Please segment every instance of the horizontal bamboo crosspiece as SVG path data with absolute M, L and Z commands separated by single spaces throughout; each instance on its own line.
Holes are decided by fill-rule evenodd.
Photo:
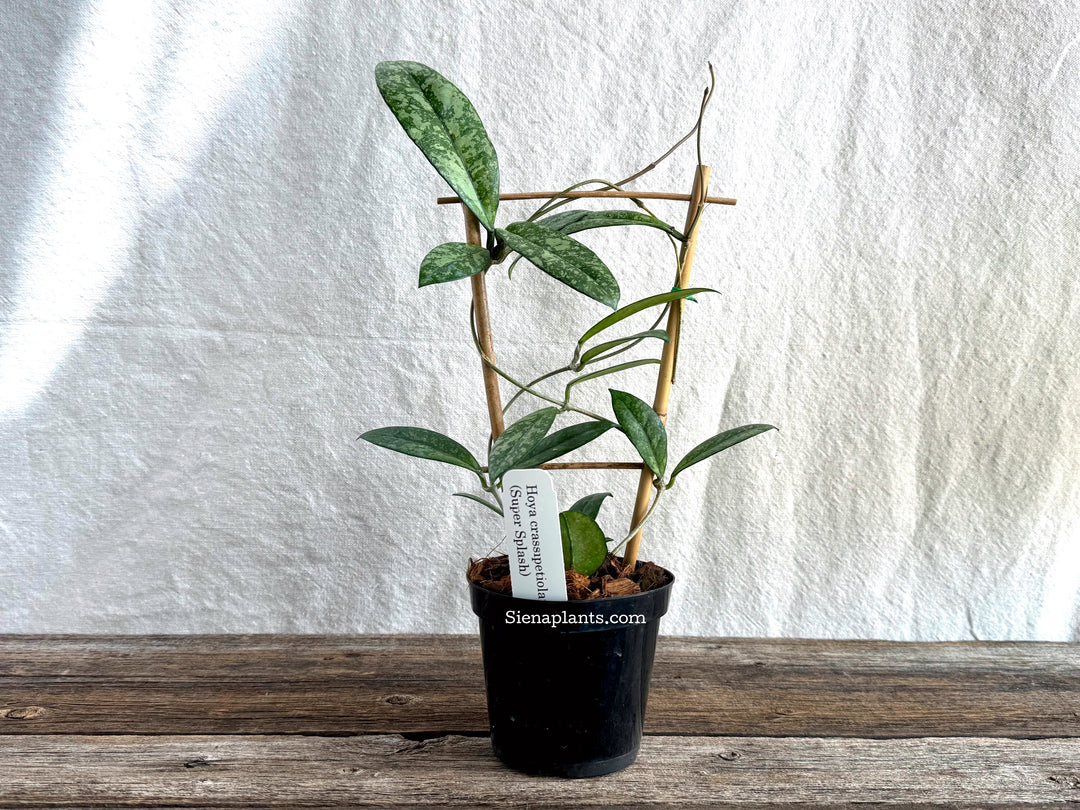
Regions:
M 609 190 L 607 191 L 587 191 L 561 192 L 549 191 L 499 194 L 499 201 L 527 200 L 557 198 L 576 199 L 591 198 L 652 199 L 688 202 L 692 200 L 692 194 L 685 194 L 661 192 L 644 192 Z M 726 197 L 706 197 L 704 202 L 708 204 L 737 205 L 737 199 Z M 461 199 L 455 196 L 437 197 L 437 203 L 441 205 L 461 203 Z
M 585 470 L 598 469 L 642 471 L 646 465 L 640 462 L 625 462 L 597 461 L 595 462 L 549 462 L 538 465 L 538 469 L 553 470 Z M 482 466 L 480 471 L 488 473 L 488 467 Z

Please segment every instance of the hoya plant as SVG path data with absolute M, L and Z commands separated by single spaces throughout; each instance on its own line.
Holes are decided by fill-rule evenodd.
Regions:
M 583 188 L 618 190 L 655 166 L 658 161 L 622 181 L 589 180 L 572 186 L 543 203 L 527 218 L 499 225 L 499 167 L 496 152 L 472 103 L 457 87 L 432 68 L 412 61 L 388 61 L 377 64 L 374 77 L 384 100 L 407 134 L 480 224 L 482 244 L 451 242 L 433 247 L 419 265 L 419 287 L 454 282 L 487 272 L 493 265 L 506 264 L 509 275 L 522 258 L 572 290 L 613 311 L 584 328 L 576 342 L 567 348 L 567 362 L 558 368 L 525 374 L 500 368 L 484 350 L 474 315 L 470 314 L 473 343 L 483 362 L 516 390 L 501 409 L 507 418 L 528 401 L 536 408 L 508 423 L 503 433 L 489 438 L 485 465 L 463 443 L 424 427 L 391 426 L 373 429 L 360 436 L 368 442 L 402 453 L 463 468 L 475 475 L 475 492 L 455 492 L 502 516 L 502 477 L 510 470 L 537 467 L 580 449 L 612 430 L 622 433 L 650 473 L 652 493 L 647 507 L 621 540 L 614 540 L 598 525 L 599 511 L 609 492 L 587 494 L 560 515 L 566 569 L 591 577 L 611 555 L 617 555 L 637 533 L 684 470 L 773 427 L 761 423 L 732 428 L 703 441 L 672 466 L 669 462 L 666 423 L 646 401 L 618 387 L 610 387 L 610 413 L 597 413 L 580 405 L 574 394 L 579 384 L 661 361 L 646 352 L 672 340 L 662 327 L 668 308 L 688 298 L 713 292 L 707 288 L 669 288 L 620 307 L 620 286 L 611 269 L 573 234 L 596 228 L 631 226 L 652 228 L 671 241 L 679 264 L 687 236 L 654 215 L 639 198 L 629 198 L 637 210 L 558 210 L 574 200 L 574 191 Z M 630 333 L 624 321 L 651 310 L 659 315 L 650 328 Z M 706 92 L 695 128 L 662 157 L 662 161 L 691 136 L 698 133 L 699 166 L 701 119 L 712 90 Z M 577 422 L 552 430 L 559 415 L 571 415 Z M 625 359 L 631 351 L 644 355 Z

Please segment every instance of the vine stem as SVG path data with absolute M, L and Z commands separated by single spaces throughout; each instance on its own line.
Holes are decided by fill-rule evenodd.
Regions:
M 563 373 L 580 371 L 582 367 L 578 365 L 577 361 L 581 348 L 580 344 L 576 347 L 575 355 L 570 364 L 548 372 L 527 383 L 529 388 L 545 380 Z M 599 355 L 592 359 L 591 363 L 598 363 L 634 348 L 645 339 L 639 338 L 624 346 L 614 349 L 607 353 Z M 527 392 L 527 388 L 521 388 L 509 399 L 503 407 L 504 414 L 522 394 Z M 657 319 L 650 328 L 650 331 L 656 329 L 666 316 L 670 305 L 665 305 Z
M 542 393 L 517 380 L 494 364 L 484 351 L 480 345 L 473 316 L 474 309 L 470 306 L 470 324 L 475 347 L 485 365 L 490 368 L 501 377 L 520 389 L 536 397 L 559 407 L 562 412 L 568 411 L 578 413 L 595 420 L 604 422 L 611 421 L 593 412 L 573 406 Z
M 576 367 L 569 365 L 554 370 L 542 375 L 531 381 L 527 384 L 530 388 L 543 381 L 559 374 L 574 371 Z M 503 408 L 504 412 L 509 409 L 514 402 L 521 396 L 521 394 L 526 392 L 526 388 L 521 388 L 507 402 Z
M 497 487 L 493 481 L 490 486 L 484 487 L 485 491 L 489 492 L 495 499 L 500 509 L 503 509 L 503 503 Z
M 575 184 L 562 190 L 559 195 L 545 202 L 529 217 L 527 221 L 533 221 L 538 217 L 571 202 L 574 198 L 565 196 L 584 186 L 594 184 L 602 186 L 609 190 L 631 193 L 621 187 L 627 182 L 615 183 L 602 179 L 590 179 Z M 647 213 L 654 217 L 659 219 L 639 198 L 631 197 L 631 201 Z
M 650 506 L 642 518 L 634 525 L 630 529 L 628 533 L 610 552 L 615 555 L 621 549 L 627 545 L 643 528 L 653 514 L 664 490 L 664 481 L 658 483 L 654 482 L 654 486 L 656 493 Z
M 595 184 L 622 191 L 622 187 L 635 181 L 656 168 L 688 140 L 696 135 L 696 142 L 698 165 L 702 165 L 701 134 L 702 124 L 705 111 L 715 91 L 715 74 L 712 64 L 708 63 L 710 78 L 710 84 L 704 93 L 697 120 L 690 130 L 662 155 L 640 170 L 617 182 L 595 179 L 581 182 L 564 189 L 562 193 L 566 194 L 586 185 Z M 552 200 L 542 205 L 528 220 L 533 221 L 539 216 L 569 202 L 566 198 L 556 202 Z M 632 199 L 636 204 L 648 213 L 655 216 L 639 199 Z
M 698 164 L 702 164 L 700 141 L 702 122 L 704 113 L 715 89 L 715 73 L 711 63 L 707 63 L 710 76 L 710 87 L 706 90 L 696 123 L 686 135 L 660 157 L 641 170 L 622 180 L 620 184 L 628 184 L 654 169 L 663 161 L 676 151 L 683 143 L 696 134 L 697 142 Z

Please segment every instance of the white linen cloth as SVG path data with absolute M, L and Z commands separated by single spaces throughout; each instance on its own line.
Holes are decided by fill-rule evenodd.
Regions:
M 468 283 L 415 289 L 418 264 L 431 246 L 464 237 L 460 211 L 433 203 L 447 189 L 382 104 L 372 74 L 382 58 L 428 62 L 462 88 L 479 110 L 500 156 L 503 191 L 548 190 L 594 176 L 618 180 L 657 157 L 692 125 L 711 60 L 718 83 L 701 142 L 713 194 L 738 197 L 738 206 L 707 211 L 692 280 L 721 292 L 689 305 L 670 422 L 673 460 L 715 431 L 755 421 L 780 427 L 687 472 L 647 531 L 643 554 L 677 573 L 676 595 L 662 631 L 675 634 L 960 639 L 1080 639 L 1080 6 L 1047 2 L 752 2 L 697 0 L 643 4 L 189 0 L 9 4 L 0 14 L 0 178 L 5 225 L 0 235 L 0 632 L 472 632 L 464 585 L 465 561 L 497 544 L 498 520 L 452 493 L 471 486 L 467 471 L 406 458 L 355 441 L 369 428 L 409 423 L 445 431 L 481 454 L 487 434 L 480 371 L 467 331 Z M 565 363 L 574 337 L 605 312 L 523 263 L 509 282 L 500 267 L 489 274 L 498 361 L 517 371 Z M 612 229 L 580 235 L 614 268 L 626 301 L 671 287 L 672 251 L 659 233 Z M 617 472 L 559 477 L 565 504 L 590 491 L 614 491 L 600 518 L 610 535 L 625 531 L 636 476 Z M 689 191 L 695 158 L 690 144 L 637 184 L 638 189 Z M 612 433 L 581 457 L 632 459 L 629 443 Z M 652 367 L 612 384 L 651 400 Z M 605 380 L 582 386 L 583 402 L 606 409 Z M 681 227 L 683 206 L 659 202 L 653 210 Z M 504 203 L 502 223 L 532 211 L 530 203 Z

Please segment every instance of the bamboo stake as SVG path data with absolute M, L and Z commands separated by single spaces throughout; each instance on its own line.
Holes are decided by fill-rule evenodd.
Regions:
M 687 196 L 689 203 L 684 231 L 687 237 L 682 249 L 678 282 L 678 287 L 684 289 L 688 287 L 700 224 L 699 210 L 708 199 L 706 196 L 710 171 L 708 166 L 700 165 L 696 168 L 692 193 Z M 653 408 L 666 425 L 681 323 L 683 300 L 672 302 L 669 312 L 667 327 L 669 342 L 664 345 L 658 376 Z M 647 466 L 642 469 L 631 525 L 631 529 L 643 519 L 648 509 L 654 475 Z M 642 534 L 640 528 L 628 543 L 624 556 L 624 564 L 631 569 L 636 563 Z
M 474 314 L 478 338 L 484 354 L 493 363 L 495 359 L 494 355 L 486 286 L 486 271 L 471 276 Z M 482 360 L 484 385 L 492 437 L 497 438 L 505 431 L 498 376 L 488 363 Z M 467 243 L 478 246 L 482 245 L 479 219 L 463 204 Z
M 576 199 L 583 198 L 604 198 L 653 199 L 694 202 L 691 194 L 678 194 L 662 192 L 646 192 L 606 190 L 586 191 L 563 192 L 553 191 L 499 194 L 499 200 L 524 200 L 558 198 Z M 704 202 L 712 204 L 736 205 L 736 198 L 720 197 L 706 197 Z M 453 204 L 462 202 L 457 196 L 437 197 L 437 204 Z

